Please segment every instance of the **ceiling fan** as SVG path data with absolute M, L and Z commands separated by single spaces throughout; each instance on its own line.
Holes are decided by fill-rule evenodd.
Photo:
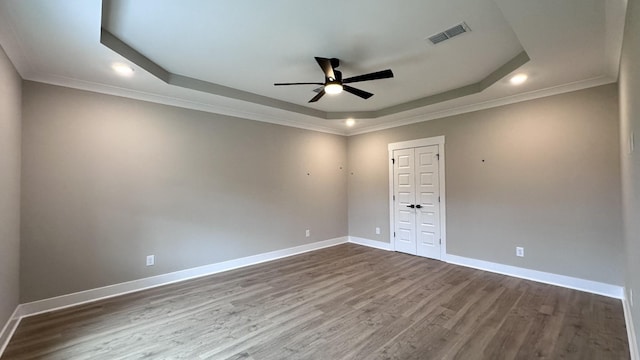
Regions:
M 389 69 L 380 71 L 342 79 L 342 73 L 336 69 L 340 64 L 339 59 L 335 58 L 327 59 L 329 58 L 314 57 L 325 75 L 325 79 L 324 83 L 314 82 L 282 83 L 275 83 L 274 86 L 301 85 L 322 85 L 317 95 L 312 98 L 309 103 L 317 101 L 326 94 L 336 94 L 345 91 L 365 99 L 367 99 L 374 95 L 374 94 L 346 85 L 351 83 L 389 78 L 394 77 L 393 72 Z

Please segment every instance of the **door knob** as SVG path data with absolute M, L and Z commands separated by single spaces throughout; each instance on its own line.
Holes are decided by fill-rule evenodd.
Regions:
M 419 204 L 418 204 L 414 206 L 419 209 L 423 207 Z
M 415 208 L 415 205 L 413 204 L 409 205 L 406 206 L 409 208 Z

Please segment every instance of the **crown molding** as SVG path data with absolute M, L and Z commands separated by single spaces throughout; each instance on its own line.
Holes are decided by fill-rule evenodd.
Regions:
M 628 4 L 628 0 L 612 0 L 604 2 L 605 10 L 605 67 L 608 74 L 613 77 L 618 78 L 621 58 L 625 23 Z
M 4 24 L 0 28 L 0 50 L 3 50 L 10 59 L 13 65 L 22 78 L 33 73 L 33 67 L 30 62 L 24 44 L 15 28 L 12 18 L 15 16 L 10 6 L 6 12 L 0 10 L 0 23 Z
M 76 79 L 57 76 L 45 76 L 41 75 L 24 78 L 27 80 L 115 96 L 123 97 L 160 104 L 251 120 L 337 135 L 350 136 L 373 132 L 426 121 L 517 103 L 613 83 L 618 80 L 609 76 L 603 76 L 544 89 L 469 105 L 465 105 L 441 111 L 429 112 L 393 119 L 389 116 L 389 122 L 366 127 L 350 131 L 343 131 L 328 127 L 293 120 L 257 112 L 242 110 L 235 108 L 205 103 L 169 96 L 156 94 Z
M 492 108 L 546 97 L 589 88 L 614 83 L 618 80 L 610 76 L 600 76 L 594 78 L 543 89 L 483 102 L 461 106 L 441 111 L 433 112 L 428 112 L 421 114 L 408 116 L 382 124 L 375 125 L 361 128 L 351 131 L 347 131 L 346 136 L 356 135 L 378 131 L 431 120 Z
M 264 113 L 256 112 L 225 106 L 199 102 L 171 96 L 163 95 L 109 85 L 61 76 L 51 75 L 35 75 L 37 76 L 23 77 L 26 80 L 98 93 L 166 105 L 245 119 L 250 120 L 263 122 L 326 133 L 338 135 L 346 135 L 346 132 L 329 127 L 288 119 L 284 116 L 291 116 L 285 113 L 282 117 Z

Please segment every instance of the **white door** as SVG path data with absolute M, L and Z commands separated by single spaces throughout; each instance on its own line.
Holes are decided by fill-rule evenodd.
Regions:
M 416 219 L 417 255 L 431 258 L 440 259 L 440 231 L 439 172 L 438 145 L 422 147 L 415 149 L 415 159 L 416 197 Z
M 441 259 L 440 210 L 439 161 L 438 144 L 424 147 L 397 150 L 393 150 L 394 168 L 394 214 L 395 250 L 411 254 L 437 259 Z
M 394 162 L 394 191 L 395 199 L 394 204 L 395 226 L 395 250 L 398 251 L 416 255 L 416 236 L 415 195 L 416 191 L 415 182 L 415 172 L 414 149 L 395 150 L 393 154 Z

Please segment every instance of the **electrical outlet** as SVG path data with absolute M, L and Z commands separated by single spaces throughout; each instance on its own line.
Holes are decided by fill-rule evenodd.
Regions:
M 632 154 L 634 152 L 635 142 L 634 136 L 634 132 L 632 132 L 629 134 L 628 147 L 628 154 Z
M 305 232 L 305 236 L 308 237 L 310 237 L 310 231 L 308 228 Z
M 153 255 L 148 255 L 146 258 L 146 266 L 151 266 L 155 264 L 155 256 Z
M 378 235 L 381 233 L 380 228 L 381 227 L 376 227 L 375 229 L 375 233 Z
M 524 257 L 524 248 L 522 247 L 516 247 L 516 256 L 520 257 Z

